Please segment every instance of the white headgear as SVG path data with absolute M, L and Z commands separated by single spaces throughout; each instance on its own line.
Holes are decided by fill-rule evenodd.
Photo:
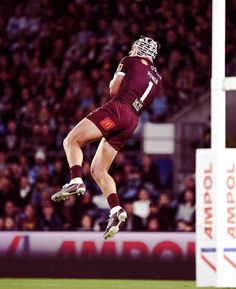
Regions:
M 141 56 L 139 57 L 146 56 L 151 56 L 153 59 L 156 58 L 157 55 L 159 51 L 161 46 L 159 42 L 155 41 L 149 37 L 141 36 L 139 39 L 134 42 L 134 43 L 137 47 L 137 56 Z

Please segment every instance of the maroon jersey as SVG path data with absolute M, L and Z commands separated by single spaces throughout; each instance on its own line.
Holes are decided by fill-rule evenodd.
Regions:
M 119 75 L 124 75 L 118 94 L 110 101 L 90 114 L 86 117 L 98 127 L 109 144 L 118 151 L 122 148 L 127 141 L 132 135 L 138 123 L 138 117 L 141 113 L 154 99 L 158 94 L 161 84 L 161 78 L 152 62 L 144 58 L 138 57 L 125 57 L 119 64 L 116 74 Z
M 118 67 L 116 74 L 119 75 L 125 75 L 118 93 L 114 98 L 129 105 L 139 116 L 143 110 L 151 104 L 154 99 L 158 95 L 161 85 L 161 76 L 157 72 L 157 70 L 153 63 L 147 59 L 136 56 L 130 56 L 122 59 Z

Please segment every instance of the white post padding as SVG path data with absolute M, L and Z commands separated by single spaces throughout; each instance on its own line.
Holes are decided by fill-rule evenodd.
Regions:
M 196 238 L 197 236 L 196 245 L 196 274 L 197 286 L 201 287 L 208 286 L 216 286 L 216 200 L 214 192 L 215 186 L 215 159 L 213 153 L 210 149 L 197 150 L 196 173 L 196 212 L 197 212 L 196 219 Z
M 236 287 L 236 149 L 227 149 L 223 150 L 219 153 L 210 149 L 206 150 L 202 149 L 197 151 L 196 173 L 197 173 L 196 185 L 197 193 L 197 225 L 196 229 L 197 233 L 196 248 L 196 270 L 197 286 L 202 287 L 212 286 L 217 287 Z
M 236 287 L 236 149 L 225 149 L 221 154 L 221 163 L 218 164 L 218 183 L 219 185 L 216 192 L 217 202 L 217 213 L 218 211 L 217 220 L 217 265 L 218 269 L 217 278 L 217 287 Z

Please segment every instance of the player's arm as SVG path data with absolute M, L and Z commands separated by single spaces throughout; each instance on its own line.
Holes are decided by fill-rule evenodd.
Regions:
M 109 86 L 110 90 L 110 94 L 112 97 L 116 95 L 118 92 L 121 86 L 123 80 L 127 71 L 128 67 L 129 67 L 130 57 L 124 57 L 119 64 L 117 69 L 112 80 L 111 81 Z
M 124 77 L 124 75 L 121 75 L 116 73 L 111 81 L 109 86 L 110 90 L 110 94 L 112 97 L 116 95 L 117 94 L 119 90 Z

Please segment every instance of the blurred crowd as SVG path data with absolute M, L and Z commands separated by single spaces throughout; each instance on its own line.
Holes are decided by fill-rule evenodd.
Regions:
M 91 178 L 89 170 L 89 164 L 86 160 L 83 167 L 83 179 L 88 189 L 84 196 L 72 196 L 63 202 L 55 203 L 50 200 L 51 194 L 60 189 L 60 185 L 69 180 L 66 165 L 62 160 L 57 159 L 52 163 L 46 162 L 46 156 L 42 151 L 38 151 L 35 156 L 34 165 L 30 165 L 26 157 L 22 155 L 18 161 L 8 162 L 4 153 L 0 153 L 0 230 L 7 231 L 21 230 L 30 231 L 40 230 L 45 231 L 69 230 L 84 231 L 104 231 L 109 212 L 109 208 L 106 199 L 101 193 L 95 183 Z M 183 190 L 179 193 L 177 198 L 173 198 L 167 189 L 161 188 L 161 182 L 155 162 L 149 155 L 143 155 L 135 164 L 126 158 L 124 153 L 120 152 L 111 168 L 111 173 L 116 182 L 121 204 L 125 209 L 128 215 L 128 219 L 122 230 L 129 231 L 194 231 L 195 227 L 195 182 L 193 177 L 187 176 L 183 183 Z
M 106 0 L 97 1 L 75 0 L 1 0 L 0 5 L 0 215 L 0 230 L 98 230 L 102 228 L 108 208 L 100 192 L 90 177 L 90 161 L 95 149 L 93 144 L 85 150 L 85 162 L 83 168 L 83 175 L 88 188 L 86 195 L 80 199 L 74 197 L 61 204 L 54 205 L 50 201 L 50 195 L 68 180 L 68 169 L 62 149 L 62 142 L 69 130 L 85 116 L 110 98 L 108 86 L 119 61 L 128 54 L 132 43 L 142 34 L 158 40 L 163 45 L 156 63 L 163 78 L 163 89 L 151 107 L 141 117 L 141 121 L 163 121 L 203 94 L 209 91 L 211 42 L 211 2 L 203 0 L 180 1 Z M 119 153 L 111 172 L 117 182 L 119 194 L 130 217 L 124 230 L 194 230 L 194 186 L 182 192 L 177 199 L 171 200 L 169 191 L 170 186 L 163 185 L 159 177 L 158 167 L 150 156 L 142 156 L 138 159 L 127 158 L 124 153 Z M 236 1 L 227 2 L 227 73 L 232 75 L 235 71 L 236 57 L 234 51 L 236 36 L 234 24 Z

